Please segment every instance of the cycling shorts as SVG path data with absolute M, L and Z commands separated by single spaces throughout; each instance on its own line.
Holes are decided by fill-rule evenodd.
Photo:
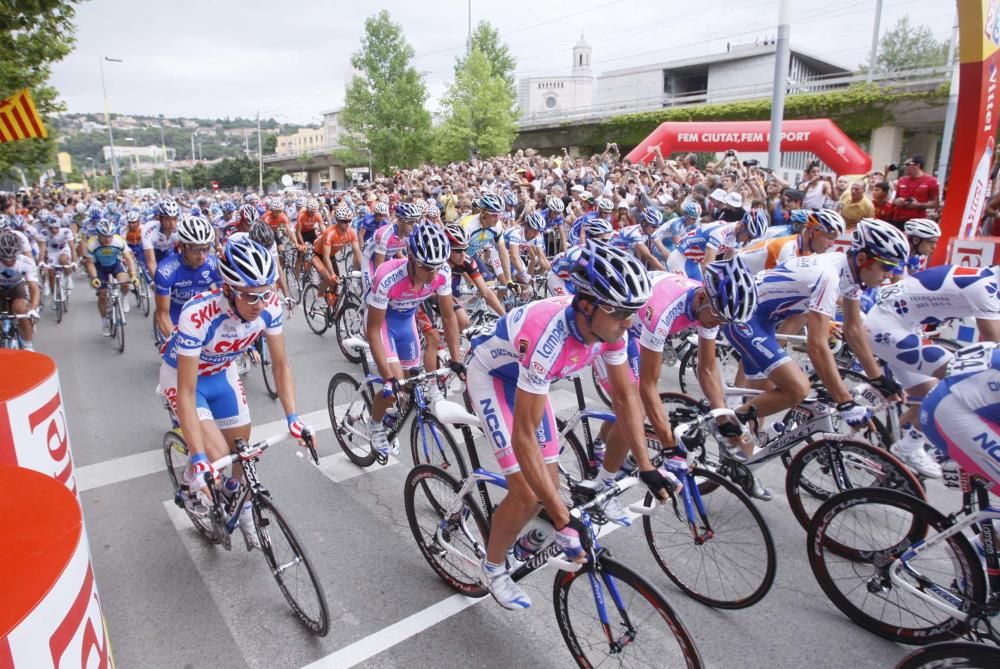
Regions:
M 126 273 L 126 269 L 123 262 L 119 260 L 115 265 L 106 267 L 98 264 L 95 268 L 97 278 L 101 280 L 102 283 L 106 282 L 112 275 L 117 276 L 122 273 Z
M 635 333 L 630 330 L 626 332 L 626 350 L 628 362 L 631 375 L 632 383 L 637 386 L 639 382 L 639 360 L 640 356 L 639 347 L 639 341 L 640 337 Z M 602 356 L 599 356 L 593 360 L 593 368 L 596 373 L 598 382 L 604 390 L 610 396 L 611 389 L 608 377 L 607 367 Z
M 0 306 L 6 306 L 19 299 L 30 300 L 30 292 L 26 281 L 23 280 L 16 285 L 7 287 L 0 287 Z
M 381 328 L 382 343 L 386 354 L 386 363 L 399 362 L 400 366 L 405 370 L 413 369 L 420 366 L 421 360 L 421 348 L 417 325 L 417 318 L 413 312 L 400 313 L 386 310 L 385 318 Z
M 756 313 L 748 322 L 739 324 L 723 324 L 722 330 L 739 354 L 742 365 L 747 378 L 756 380 L 765 379 L 779 366 L 790 360 L 787 353 L 778 341 L 775 334 L 775 324 L 768 321 L 761 321 Z
M 700 262 L 686 256 L 678 250 L 674 249 L 670 254 L 667 260 L 666 266 L 668 271 L 686 274 L 689 278 L 700 282 L 703 280 L 701 266 Z
M 1000 425 L 997 421 L 998 405 L 972 406 L 955 394 L 947 383 L 941 381 L 927 396 L 921 404 L 920 421 L 925 437 L 946 456 L 954 460 L 966 473 L 978 475 L 992 482 L 992 493 L 1000 492 Z M 1000 388 L 1000 370 L 989 370 L 976 375 L 975 382 Z
M 546 280 L 550 296 L 562 296 L 572 294 L 573 292 L 568 281 L 559 276 L 554 272 L 549 272 Z
M 912 388 L 926 382 L 936 380 L 934 372 L 951 361 L 953 357 L 951 353 L 943 347 L 924 341 L 920 334 L 900 324 L 891 309 L 885 305 L 876 304 L 864 317 L 864 324 L 869 336 L 873 353 L 888 365 L 893 375 L 904 389 Z
M 513 427 L 515 398 L 517 387 L 517 378 L 509 379 L 492 375 L 475 357 L 467 369 L 466 384 L 467 399 L 478 417 L 503 474 L 518 473 L 520 469 L 513 447 Z M 559 439 L 554 410 L 550 399 L 546 398 L 546 404 L 542 420 L 534 432 L 545 463 L 556 463 L 559 459 Z
M 317 234 L 315 228 L 308 230 L 304 229 L 300 230 L 303 241 L 308 244 L 313 244 L 317 238 Z
M 220 429 L 228 429 L 246 426 L 251 422 L 245 391 L 237 370 L 237 365 L 232 364 L 225 371 L 210 375 L 198 377 L 195 393 L 197 413 L 200 421 L 213 420 Z M 159 380 L 161 391 L 166 398 L 172 412 L 176 417 L 177 369 L 163 362 L 161 366 Z

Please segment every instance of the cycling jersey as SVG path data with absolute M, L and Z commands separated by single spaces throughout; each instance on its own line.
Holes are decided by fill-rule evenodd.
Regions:
M 304 209 L 298 214 L 297 223 L 299 230 L 303 232 L 311 232 L 315 230 L 318 225 L 322 224 L 322 218 L 318 212 L 313 212 L 311 213 Z
M 580 244 L 581 233 L 585 224 L 589 222 L 600 218 L 598 210 L 592 210 L 575 219 L 568 234 L 568 243 L 575 246 Z
M 717 336 L 718 328 L 705 328 L 701 326 L 693 309 L 693 301 L 696 289 L 702 284 L 677 274 L 668 272 L 652 272 L 650 276 L 652 287 L 652 293 L 645 306 L 640 309 L 637 315 L 640 335 L 640 343 L 643 347 L 655 352 L 663 352 L 669 336 L 695 327 L 700 337 L 714 340 Z
M 329 247 L 331 255 L 335 254 L 345 247 L 351 245 L 352 241 L 357 240 L 357 233 L 353 229 L 349 227 L 342 232 L 339 225 L 332 225 L 322 232 L 313 244 L 313 249 L 317 255 L 322 255 L 324 247 Z
M 293 229 L 290 219 L 285 213 L 268 210 L 261 219 L 276 232 L 283 227 L 287 230 Z
M 526 237 L 526 232 L 522 226 L 515 226 L 503 232 L 503 238 L 509 249 L 513 254 L 513 248 L 522 246 L 529 247 L 534 247 L 540 250 L 544 250 L 543 241 L 543 235 L 539 233 L 533 239 L 529 240 Z
M 755 275 L 762 271 L 773 268 L 788 259 L 799 255 L 799 239 L 797 235 L 758 240 L 741 250 L 738 255 L 744 262 L 748 270 Z M 809 255 L 807 252 L 800 255 Z
M 469 241 L 467 249 L 467 254 L 471 257 L 477 256 L 481 250 L 491 245 L 496 245 L 503 232 L 503 225 L 498 221 L 494 226 L 483 228 L 481 223 L 479 214 L 464 219 L 464 224 L 469 233 Z
M 124 239 L 118 235 L 114 235 L 109 244 L 102 244 L 98 236 L 91 237 L 88 241 L 85 250 L 86 257 L 94 261 L 99 270 L 121 266 L 125 255 L 128 251 L 128 247 Z
M 550 264 L 550 271 L 547 278 L 547 283 L 550 293 L 555 296 L 575 295 L 575 285 L 568 280 L 569 272 L 578 260 L 583 247 L 575 246 L 553 257 Z
M 553 212 L 546 208 L 540 211 L 546 222 L 545 232 L 557 228 L 563 224 L 564 220 L 563 215 Z
M 180 240 L 179 233 L 175 230 L 166 235 L 161 229 L 161 225 L 159 221 L 155 220 L 144 225 L 142 229 L 142 246 L 143 250 L 152 250 L 157 261 L 158 261 L 167 254 L 173 252 Z
M 351 224 L 354 229 L 358 233 L 360 242 L 363 246 L 367 244 L 376 231 L 385 224 L 385 221 L 378 221 L 375 214 L 369 213 L 354 219 Z
M 38 275 L 37 266 L 33 260 L 28 256 L 20 254 L 15 259 L 13 264 L 9 266 L 0 261 L 0 288 L 6 289 L 17 286 L 25 282 L 38 284 Z
M 396 256 L 401 253 L 405 255 L 406 249 L 407 235 L 400 236 L 399 229 L 397 224 L 386 224 L 377 230 L 363 251 L 367 250 L 366 256 L 373 260 L 376 255 L 382 255 L 384 259 Z
M 704 259 L 706 249 L 710 248 L 715 250 L 720 255 L 737 247 L 736 231 L 740 223 L 711 223 L 698 226 L 686 233 L 676 244 L 676 250 L 689 259 L 700 262 Z
M 282 308 L 277 292 L 273 293 L 259 317 L 253 321 L 246 321 L 236 314 L 220 288 L 194 296 L 185 304 L 180 313 L 177 324 L 161 355 L 166 365 L 176 369 L 179 356 L 199 357 L 198 376 L 209 376 L 224 371 L 246 350 L 250 348 L 261 334 L 276 335 L 282 332 Z
M 154 280 L 156 296 L 168 296 L 170 300 L 169 312 L 172 323 L 177 324 L 182 308 L 187 301 L 196 295 L 209 290 L 213 285 L 221 285 L 217 256 L 209 255 L 199 268 L 191 268 L 178 253 L 168 257 L 158 265 Z
M 63 253 L 69 253 L 69 248 L 75 239 L 73 232 L 67 227 L 59 228 L 48 228 L 41 232 L 40 236 L 44 243 L 50 256 L 57 256 Z
M 615 232 L 610 239 L 609 244 L 624 250 L 631 250 L 640 244 L 645 246 L 648 242 L 649 236 L 644 233 L 641 225 L 632 225 L 621 229 Z
M 461 286 L 463 278 L 468 278 L 470 282 L 482 276 L 477 266 L 467 256 L 463 254 L 461 263 L 457 265 L 449 259 L 448 264 L 451 271 L 451 283 L 452 295 L 456 300 L 462 296 Z M 456 302 L 456 307 L 462 306 Z

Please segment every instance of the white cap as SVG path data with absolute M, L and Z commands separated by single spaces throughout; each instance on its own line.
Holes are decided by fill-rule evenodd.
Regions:
M 710 194 L 710 198 L 719 202 L 724 202 L 727 194 L 725 190 L 721 188 L 717 188 Z
M 741 195 L 737 192 L 731 192 L 726 195 L 724 201 L 726 205 L 735 208 L 742 208 L 743 204 Z
M 586 191 L 585 187 L 579 184 L 575 184 L 570 190 L 570 192 L 576 193 L 580 193 Z

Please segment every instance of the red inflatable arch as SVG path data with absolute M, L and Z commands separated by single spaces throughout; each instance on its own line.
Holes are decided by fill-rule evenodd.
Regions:
M 743 152 L 766 152 L 768 148 L 770 123 L 766 121 L 725 122 L 664 122 L 625 157 L 633 163 L 649 161 L 652 157 L 651 148 L 658 144 L 664 156 L 676 152 L 690 151 L 699 152 L 734 149 Z M 784 120 L 782 127 L 781 151 L 786 152 L 812 152 L 837 174 L 865 174 L 871 169 L 871 158 L 830 119 Z

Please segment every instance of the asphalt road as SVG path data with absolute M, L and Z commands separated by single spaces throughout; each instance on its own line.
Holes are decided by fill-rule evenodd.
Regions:
M 258 471 L 305 546 L 326 590 L 331 616 L 330 634 L 315 639 L 293 618 L 258 551 L 247 553 L 237 532 L 232 553 L 204 542 L 173 503 L 160 449 L 169 421 L 154 391 L 159 363 L 149 336 L 150 322 L 133 309 L 129 316 L 126 351 L 120 355 L 100 333 L 94 296 L 79 278 L 68 315 L 60 326 L 47 311 L 37 337 L 37 349 L 54 357 L 58 365 L 96 575 L 117 665 L 123 668 L 254 667 L 272 669 L 305 667 L 425 667 L 573 666 L 552 615 L 552 568 L 535 573 L 525 583 L 535 607 L 519 613 L 505 611 L 488 598 L 468 601 L 445 586 L 422 559 L 406 523 L 402 493 L 410 456 L 364 471 L 346 463 L 324 419 L 327 382 L 336 371 L 361 372 L 342 358 L 332 332 L 321 338 L 309 332 L 299 312 L 286 328 L 286 340 L 295 372 L 299 410 L 318 427 L 322 468 L 294 455 L 297 447 L 287 442 L 267 452 Z M 908 649 L 882 640 L 853 625 L 829 603 L 812 576 L 806 559 L 805 536 L 780 493 L 770 503 L 758 503 L 777 544 L 778 564 L 774 588 L 757 606 L 736 611 L 712 610 L 688 598 L 670 583 L 652 558 L 639 527 L 613 532 L 604 541 L 616 556 L 650 579 L 665 595 L 692 634 L 708 667 L 892 667 Z M 284 431 L 281 407 L 267 397 L 257 369 L 245 381 L 258 436 Z M 782 465 L 775 460 L 759 473 L 774 491 L 784 491 Z M 554 387 L 553 400 L 562 411 L 575 406 L 570 386 Z

